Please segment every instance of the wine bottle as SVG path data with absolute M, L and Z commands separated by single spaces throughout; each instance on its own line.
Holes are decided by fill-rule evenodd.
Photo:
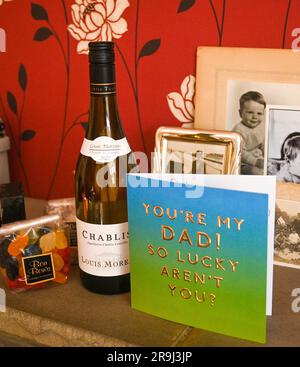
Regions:
M 89 46 L 90 88 L 90 109 L 88 126 L 77 164 L 75 178 L 76 206 L 76 218 L 78 245 L 78 258 L 81 280 L 84 286 L 92 292 L 104 294 L 114 294 L 130 291 L 130 278 L 128 232 L 126 185 L 126 173 L 132 171 L 136 167 L 133 155 L 124 134 L 117 107 L 114 55 L 114 42 L 90 42 Z

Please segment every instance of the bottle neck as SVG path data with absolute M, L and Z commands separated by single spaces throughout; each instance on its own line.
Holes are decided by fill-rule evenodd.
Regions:
M 90 63 L 90 92 L 92 96 L 99 96 L 97 97 L 113 95 L 117 92 L 116 91 L 115 65 L 113 63 L 109 64 L 104 64 Z
M 124 137 L 124 135 L 120 121 L 117 106 L 116 93 L 115 70 L 114 64 L 96 64 L 90 63 L 90 111 L 89 122 L 86 137 L 88 140 L 93 140 L 100 136 L 107 136 L 112 137 L 115 139 L 120 139 Z
M 115 78 L 115 66 L 113 63 L 107 64 L 91 63 L 89 64 L 90 78 L 90 83 L 93 84 L 106 84 L 115 83 L 116 79 Z

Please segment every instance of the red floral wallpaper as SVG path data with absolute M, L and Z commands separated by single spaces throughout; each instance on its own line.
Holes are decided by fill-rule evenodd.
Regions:
M 278 48 L 290 48 L 293 40 L 292 31 L 300 26 L 300 0 L 82 0 L 0 0 L 0 27 L 6 35 L 5 49 L 1 48 L 0 59 L 0 117 L 4 120 L 12 146 L 10 153 L 10 169 L 13 180 L 21 180 L 27 195 L 39 198 L 52 198 L 73 196 L 73 173 L 86 126 L 89 104 L 88 63 L 86 52 L 90 40 L 112 40 L 116 42 L 116 55 L 119 109 L 128 140 L 133 149 L 149 153 L 153 150 L 155 130 L 162 125 L 179 125 L 193 120 L 194 107 L 195 63 L 196 47 L 202 45 Z

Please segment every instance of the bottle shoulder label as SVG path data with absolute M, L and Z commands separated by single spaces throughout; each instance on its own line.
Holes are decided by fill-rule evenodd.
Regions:
M 76 222 L 78 245 L 78 260 L 80 269 L 89 274 L 99 276 L 107 277 L 128 274 L 130 270 L 129 267 L 129 259 L 128 222 L 116 224 L 102 225 L 86 223 L 76 218 Z
M 125 137 L 121 139 L 117 140 L 110 137 L 105 136 L 101 136 L 93 140 L 84 139 L 82 146 L 80 151 L 82 155 L 90 157 L 99 163 L 105 163 L 110 162 L 114 160 L 118 157 L 127 154 L 131 152 L 129 145 Z

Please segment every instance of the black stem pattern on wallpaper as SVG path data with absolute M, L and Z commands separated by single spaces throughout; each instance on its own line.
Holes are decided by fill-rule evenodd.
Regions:
M 138 122 L 139 130 L 144 150 L 146 149 L 144 141 L 144 139 L 142 127 L 140 119 L 139 106 L 139 102 L 137 94 L 137 89 L 136 91 L 135 83 L 132 76 L 125 58 L 123 53 L 117 43 L 115 44 L 117 51 L 118 51 L 124 65 L 129 78 L 130 83 L 134 97 L 135 104 L 138 118 Z
M 119 53 L 123 63 L 126 69 L 126 71 L 128 75 L 131 87 L 134 95 L 135 100 L 136 102 L 136 96 L 135 85 L 130 71 L 127 63 L 123 53 L 121 49 L 120 48 L 117 43 L 115 45 L 117 50 Z
M 20 113 L 16 115 L 18 119 L 18 137 L 19 147 L 18 154 L 20 161 L 20 162 L 24 169 L 24 165 L 22 158 L 22 144 L 21 146 L 22 141 L 29 141 L 35 137 L 36 133 L 34 130 L 29 130 L 27 129 L 23 131 L 22 123 L 23 121 L 23 113 L 25 105 L 27 85 L 27 72 L 25 67 L 22 63 L 19 68 L 18 75 L 18 81 L 23 93 L 21 105 Z M 24 175 L 27 188 L 27 192 L 30 197 L 30 189 L 29 180 L 27 174 L 28 173 L 24 170 L 25 174 Z
M 125 67 L 127 74 L 128 75 L 131 87 L 134 97 L 138 120 L 138 126 L 142 143 L 144 151 L 146 152 L 146 148 L 143 130 L 141 120 L 140 110 L 138 94 L 137 85 L 137 81 L 135 76 L 135 81 L 134 80 L 131 73 L 125 57 L 122 51 L 118 45 L 117 42 L 115 45 L 118 52 Z M 135 75 L 137 74 L 137 70 L 136 61 L 135 64 Z
M 58 44 L 61 50 L 64 60 L 67 73 L 68 73 L 69 65 L 68 61 L 67 56 L 62 43 L 60 38 L 59 37 L 52 24 L 49 20 L 47 21 L 52 33 Z
M 140 2 L 141 1 L 137 0 L 136 15 L 135 36 L 135 43 L 134 41 L 135 47 L 135 52 L 134 57 L 135 63 L 134 67 L 135 79 L 135 94 L 137 111 L 138 123 L 144 151 L 147 153 L 145 141 L 143 131 L 141 119 L 141 116 L 139 103 L 138 82 L 138 62 L 137 53 L 138 33 L 139 13 L 140 6 Z
M 20 113 L 18 117 L 19 120 L 18 125 L 18 134 L 19 144 L 19 148 L 21 151 L 21 147 L 22 133 L 21 135 L 22 129 L 22 124 L 23 114 L 26 96 L 27 82 L 27 73 L 25 68 L 23 64 L 21 64 L 19 68 L 18 77 L 19 84 L 23 92 L 23 96 L 22 101 Z
M 63 123 L 60 141 L 59 145 L 58 152 L 52 177 L 50 182 L 49 189 L 47 195 L 48 200 L 51 195 L 57 174 L 59 165 L 60 164 L 63 147 L 65 136 L 65 132 L 67 120 L 68 106 L 69 99 L 70 77 L 70 42 L 69 33 L 66 29 L 67 41 L 67 52 L 65 52 L 64 48 L 60 39 L 57 35 L 55 37 L 62 51 L 64 58 L 66 69 L 66 84 L 65 99 L 64 112 Z M 65 1 L 61 0 L 62 6 L 64 10 L 64 14 L 66 25 L 68 25 L 68 18 L 66 6 Z
M 215 20 L 217 28 L 219 39 L 219 46 L 222 46 L 224 29 L 225 18 L 226 6 L 226 0 L 223 0 L 222 13 L 221 23 L 217 15 L 216 9 L 212 0 L 209 0 L 212 10 Z
M 18 127 L 19 146 L 20 150 L 21 148 L 22 132 L 22 125 L 23 113 L 24 107 L 26 96 L 26 92 L 23 92 L 22 104 L 21 105 L 20 115 L 18 116 L 19 120 Z
M 1 105 L 4 117 L 4 123 L 9 132 L 9 136 L 12 142 L 14 148 L 17 154 L 17 160 L 19 164 L 25 180 L 26 190 L 26 191 L 29 196 L 31 195 L 30 190 L 29 182 L 26 170 L 25 169 L 21 155 L 21 152 L 15 139 L 14 135 L 13 130 L 10 124 L 10 121 L 6 112 L 2 97 L 0 95 L 0 105 Z
M 225 17 L 226 9 L 226 0 L 223 0 L 222 16 L 221 27 L 220 38 L 219 42 L 219 46 L 222 46 L 224 30 Z
M 83 116 L 87 116 L 89 115 L 89 111 L 85 112 L 80 114 L 75 118 L 70 126 L 65 132 L 63 140 L 65 141 L 67 137 L 74 127 L 81 125 L 85 130 L 87 122 L 80 121 Z
M 66 85 L 64 105 L 63 121 L 57 155 L 53 172 L 51 177 L 48 191 L 47 196 L 47 200 L 51 196 L 52 192 L 55 182 L 60 162 L 66 133 L 66 129 L 68 109 L 69 98 L 70 88 L 70 42 L 69 33 L 66 29 L 67 42 L 66 51 L 61 40 L 53 26 L 50 20 L 47 11 L 42 5 L 31 3 L 31 14 L 34 19 L 39 21 L 43 21 L 47 22 L 49 28 L 45 27 L 42 27 L 37 30 L 34 36 L 34 40 L 39 42 L 47 40 L 51 36 L 53 36 L 58 44 L 63 56 L 65 66 L 66 70 Z M 61 0 L 66 25 L 68 25 L 68 18 L 66 6 L 65 1 Z
M 134 78 L 133 78 L 123 53 L 117 43 L 116 47 L 127 72 L 132 90 L 134 97 L 137 115 L 138 123 L 139 130 L 143 148 L 145 153 L 147 153 L 147 149 L 143 129 L 141 115 L 139 100 L 138 81 L 138 70 L 139 62 L 142 57 L 150 56 L 158 50 L 160 46 L 160 39 L 153 39 L 145 43 L 138 55 L 138 32 L 139 24 L 140 6 L 140 2 L 141 1 L 137 0 L 136 17 L 135 31 L 134 50 Z
M 17 121 L 17 141 L 13 134 L 13 130 L 10 123 L 3 101 L 1 97 L 1 104 L 4 116 L 6 121 L 5 122 L 9 130 L 10 136 L 14 147 L 17 154 L 17 159 L 21 168 L 25 181 L 26 188 L 26 192 L 29 196 L 31 195 L 29 181 L 22 157 L 22 148 L 21 144 L 22 140 L 27 141 L 33 139 L 36 133 L 34 130 L 26 130 L 22 131 L 22 124 L 23 114 L 25 103 L 27 83 L 27 74 L 25 66 L 22 63 L 19 68 L 18 75 L 18 81 L 23 93 L 20 112 L 19 109 L 17 100 L 15 96 L 11 91 L 7 91 L 7 102 L 10 109 L 16 117 Z
M 283 33 L 282 43 L 282 47 L 283 49 L 285 48 L 286 36 L 287 29 L 289 18 L 291 6 L 292 0 L 288 0 L 288 3 L 286 12 L 284 28 Z

